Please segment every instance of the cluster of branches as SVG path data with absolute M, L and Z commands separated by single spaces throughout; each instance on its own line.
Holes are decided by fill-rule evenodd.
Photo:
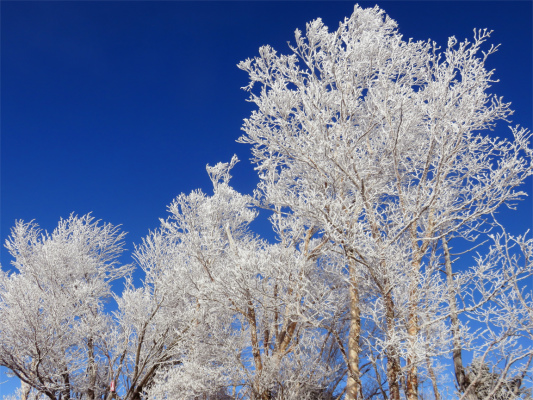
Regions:
M 170 216 L 134 250 L 135 264 L 145 272 L 141 287 L 133 285 L 133 266 L 117 264 L 123 246 L 123 235 L 116 227 L 96 222 L 89 216 L 71 216 L 50 234 L 41 232 L 35 223 L 17 223 L 7 244 L 18 273 L 0 273 L 0 363 L 22 381 L 19 399 L 185 399 L 322 400 L 452 398 L 474 400 L 531 398 L 531 366 L 533 358 L 532 239 L 509 234 L 493 215 L 503 205 L 511 206 L 527 194 L 518 189 L 532 173 L 530 131 L 516 127 L 506 139 L 486 132 L 513 114 L 508 103 L 488 92 L 494 76 L 484 64 L 497 47 L 481 50 L 491 32 L 475 31 L 473 42 L 450 39 L 444 52 L 432 42 L 403 41 L 394 21 L 378 8 L 357 8 L 333 33 L 318 19 L 308 24 L 305 37 L 298 30 L 291 56 L 279 55 L 269 46 L 261 47 L 259 56 L 238 65 L 250 75 L 250 101 L 258 107 L 244 123 L 241 142 L 250 144 L 261 181 L 252 197 L 238 193 L 230 185 L 230 172 L 238 159 L 206 168 L 213 184 L 212 196 L 199 191 L 177 197 L 169 207 Z M 259 211 L 268 212 L 277 241 L 269 243 L 249 228 Z M 127 285 L 121 294 L 113 293 L 110 282 L 124 277 Z M 107 313 L 103 302 L 113 296 L 117 310 Z

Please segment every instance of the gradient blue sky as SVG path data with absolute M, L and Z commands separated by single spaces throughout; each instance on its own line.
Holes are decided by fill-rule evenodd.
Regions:
M 234 188 L 250 194 L 258 180 L 251 165 L 249 147 L 236 143 L 243 120 L 253 109 L 241 87 L 247 85 L 247 74 L 235 66 L 240 61 L 256 55 L 261 45 L 269 44 L 282 53 L 288 53 L 287 41 L 293 41 L 295 27 L 305 30 L 305 23 L 320 16 L 333 30 L 343 18 L 351 14 L 355 3 L 348 1 L 247 2 L 101 1 L 1 1 L 1 147 L 0 242 L 4 242 L 16 219 L 35 220 L 44 228 L 52 231 L 60 217 L 91 212 L 97 218 L 123 227 L 129 233 L 127 240 L 129 250 L 166 216 L 166 207 L 179 193 L 201 188 L 210 192 L 210 184 L 204 165 L 228 160 L 236 153 L 242 161 L 234 170 Z M 426 2 L 377 1 L 397 23 L 405 38 L 432 39 L 445 46 L 448 37 L 471 38 L 473 27 L 494 29 L 492 43 L 502 43 L 501 50 L 487 62 L 501 80 L 493 90 L 514 105 L 513 122 L 532 128 L 532 1 L 478 1 Z M 519 212 L 502 214 L 514 234 L 527 229 L 532 225 L 532 202 L 529 198 L 519 205 Z M 0 257 L 3 268 L 9 268 L 10 257 L 2 247 Z M 503 122 L 496 131 L 500 137 L 508 133 Z M 373 7 L 377 2 L 359 2 L 360 6 Z M 0 395 L 10 392 L 5 385 L 0 387 Z M 531 179 L 526 189 L 531 193 Z

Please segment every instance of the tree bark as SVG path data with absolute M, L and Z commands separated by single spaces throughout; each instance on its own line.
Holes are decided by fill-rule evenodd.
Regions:
M 390 397 L 391 400 L 400 400 L 400 391 L 399 380 L 400 368 L 399 357 L 396 345 L 393 343 L 388 346 L 386 351 L 387 359 L 387 379 L 389 387 Z M 387 339 L 391 341 L 395 323 L 394 320 L 394 305 L 391 293 L 390 292 L 385 294 L 386 319 L 387 321 Z
M 94 357 L 94 347 L 93 338 L 91 337 L 88 341 L 88 364 L 87 371 L 89 380 L 88 384 L 87 393 L 87 400 L 95 400 L 95 395 L 96 373 L 96 367 Z
M 27 400 L 29 396 L 31 390 L 31 386 L 23 381 L 21 381 L 21 400 Z
M 409 350 L 407 360 L 407 366 L 406 395 L 408 400 L 418 400 L 418 370 L 416 352 L 415 345 L 416 347 L 418 332 L 418 322 L 417 307 L 416 288 L 417 284 L 416 275 L 417 271 L 412 271 L 415 272 L 412 274 L 409 292 L 409 316 L 407 330 L 409 345 Z M 413 266 L 413 270 L 417 267 Z
M 359 394 L 361 390 L 359 363 L 361 322 L 360 315 L 360 302 L 358 289 L 356 279 L 356 272 L 353 260 L 349 260 L 350 275 L 349 279 L 350 313 L 350 327 L 348 343 L 348 375 L 345 400 L 354 400 L 359 398 Z
M 61 398 L 64 400 L 70 400 L 70 379 L 68 371 L 67 372 L 65 368 L 65 372 L 62 375 L 65 386 L 61 393 Z
M 420 268 L 422 257 L 430 242 L 426 240 L 420 248 L 413 239 L 413 245 L 415 249 L 418 249 L 412 262 L 411 267 L 409 290 L 409 313 L 407 330 L 409 346 L 407 360 L 406 396 L 408 400 L 418 400 L 418 371 L 417 346 L 419 329 L 418 310 L 418 304 L 419 300 L 417 295 L 418 291 L 418 281 Z M 432 226 L 430 211 L 429 225 Z M 428 229 L 428 232 L 432 232 L 432 229 Z

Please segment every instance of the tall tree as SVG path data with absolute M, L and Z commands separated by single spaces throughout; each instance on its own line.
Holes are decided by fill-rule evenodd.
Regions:
M 325 236 L 343 248 L 348 259 L 347 278 L 350 284 L 350 325 L 347 394 L 349 400 L 361 397 L 361 291 L 358 278 L 362 272 L 373 282 L 384 306 L 388 389 L 391 399 L 400 400 L 400 379 L 405 371 L 405 395 L 410 400 L 418 399 L 418 368 L 424 361 L 420 320 L 425 302 L 421 284 L 428 276 L 426 268 L 431 251 L 440 238 L 451 234 L 472 240 L 485 219 L 502 204 L 521 198 L 525 193 L 516 189 L 531 173 L 530 131 L 511 127 L 512 139 L 494 137 L 484 132 L 513 113 L 508 104 L 487 90 L 494 81 L 493 72 L 485 68 L 486 59 L 498 49 L 496 45 L 481 51 L 491 32 L 484 30 L 476 31 L 472 42 L 466 40 L 460 43 L 452 36 L 444 52 L 432 41 L 404 41 L 392 20 L 380 8 L 364 9 L 356 6 L 353 14 L 330 33 L 320 18 L 307 24 L 306 36 L 297 30 L 291 55 L 279 55 L 269 46 L 260 47 L 259 57 L 241 62 L 238 66 L 250 74 L 250 100 L 258 107 L 244 123 L 241 142 L 250 144 L 262 180 L 260 188 L 265 206 L 280 204 L 323 232 Z M 402 298 L 404 289 L 409 297 Z

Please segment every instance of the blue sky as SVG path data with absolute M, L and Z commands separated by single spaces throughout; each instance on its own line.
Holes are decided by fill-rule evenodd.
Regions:
M 35 220 L 44 228 L 52 231 L 60 217 L 91 212 L 97 218 L 123 227 L 128 232 L 127 241 L 129 250 L 166 216 L 166 206 L 180 193 L 199 188 L 211 191 L 205 165 L 228 160 L 236 153 L 242 161 L 233 171 L 235 189 L 251 194 L 257 180 L 251 165 L 249 146 L 236 143 L 243 120 L 253 109 L 241 87 L 247 85 L 247 74 L 235 67 L 239 61 L 257 55 L 260 45 L 271 44 L 278 52 L 287 53 L 296 28 L 305 29 L 305 23 L 320 16 L 333 30 L 343 18 L 351 14 L 355 3 L 347 1 L 248 2 L 62 1 L 1 1 L 1 145 L 0 242 L 4 242 L 16 219 Z M 487 63 L 502 81 L 494 85 L 494 91 L 514 104 L 513 122 L 532 128 L 532 1 L 480 1 L 426 2 L 377 1 L 378 5 L 397 21 L 404 37 L 418 40 L 430 38 L 445 46 L 448 37 L 471 38 L 473 27 L 494 29 L 492 43 L 502 43 L 501 49 Z M 530 197 L 520 204 L 517 212 L 502 214 L 514 234 L 530 228 L 532 221 L 532 202 Z M 0 257 L 3 268 L 9 268 L 10 257 L 2 247 Z M 495 134 L 505 135 L 508 131 L 503 122 Z M 360 2 L 360 6 L 374 6 L 377 2 Z M 531 179 L 526 189 L 531 193 Z M 0 395 L 7 392 L 0 385 Z

